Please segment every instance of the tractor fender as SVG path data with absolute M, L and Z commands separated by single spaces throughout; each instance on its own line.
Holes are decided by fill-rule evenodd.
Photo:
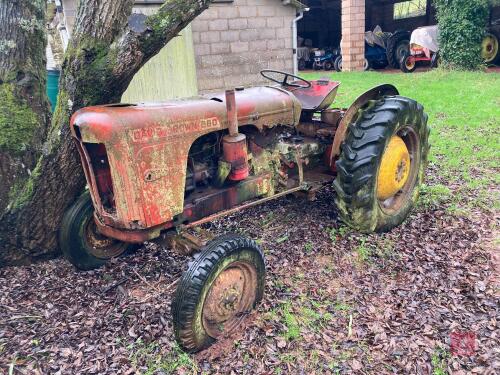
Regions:
M 371 89 L 365 92 L 355 100 L 344 114 L 336 131 L 333 142 L 330 161 L 330 165 L 333 165 L 334 160 L 340 155 L 340 147 L 346 136 L 349 124 L 352 123 L 358 112 L 368 101 L 378 99 L 386 95 L 399 95 L 399 92 L 396 87 L 390 84 L 382 84 Z

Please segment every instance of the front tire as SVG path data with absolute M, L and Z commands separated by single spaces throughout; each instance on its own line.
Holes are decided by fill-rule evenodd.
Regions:
M 219 337 L 232 331 L 238 327 L 247 312 L 252 309 L 263 298 L 265 278 L 265 266 L 264 257 L 261 249 L 254 241 L 239 235 L 231 234 L 220 237 L 209 243 L 201 252 L 181 278 L 172 302 L 173 325 L 176 338 L 181 347 L 190 352 L 196 352 L 208 347 Z
M 334 186 L 337 193 L 336 201 L 341 219 L 352 227 L 366 233 L 387 231 L 400 224 L 407 218 L 418 197 L 420 188 L 424 178 L 429 147 L 428 141 L 429 131 L 427 124 L 427 116 L 423 111 L 423 107 L 414 100 L 400 96 L 388 96 L 381 99 L 370 101 L 360 112 L 356 121 L 349 126 L 348 133 L 342 147 L 342 152 L 336 164 L 338 175 L 334 182 Z
M 93 216 L 94 209 L 91 200 L 89 192 L 83 193 L 70 209 L 64 215 L 59 234 L 59 245 L 65 257 L 77 268 L 83 270 L 91 270 L 102 266 L 110 259 L 118 256 L 134 245 L 106 237 L 98 233 Z
M 415 71 L 416 67 L 416 62 L 413 56 L 411 55 L 404 55 L 406 56 L 402 59 L 400 67 L 403 72 L 406 73 L 411 73 Z

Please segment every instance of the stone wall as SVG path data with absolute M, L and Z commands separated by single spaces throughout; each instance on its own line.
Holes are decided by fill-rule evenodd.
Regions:
M 198 88 L 200 93 L 222 90 L 228 88 L 260 84 L 266 81 L 260 76 L 259 71 L 266 68 L 293 72 L 292 27 L 292 21 L 297 13 L 294 6 L 284 6 L 280 0 L 236 0 L 232 2 L 220 3 L 214 3 L 192 22 L 193 40 L 197 70 Z

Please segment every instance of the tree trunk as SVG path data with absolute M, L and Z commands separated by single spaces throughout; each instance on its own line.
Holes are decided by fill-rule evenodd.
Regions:
M 68 124 L 72 113 L 85 106 L 118 102 L 136 72 L 200 13 L 208 6 L 209 0 L 171 0 L 166 2 L 155 15 L 147 17 L 140 14 L 131 14 L 133 0 L 88 0 L 79 2 L 75 27 L 63 64 L 60 81 L 58 103 L 48 131 L 44 132 L 43 117 L 39 121 L 40 125 L 33 134 L 47 134 L 43 147 L 43 153 L 35 154 L 36 166 L 28 178 L 20 179 L 15 175 L 9 179 L 2 177 L 11 188 L 6 201 L 0 209 L 0 265 L 25 263 L 58 255 L 57 232 L 65 211 L 82 191 L 85 183 L 79 158 L 70 136 Z M 23 3 L 46 3 L 43 1 L 8 1 L 9 5 L 4 5 L 5 0 L 0 0 L 0 11 L 14 4 L 16 8 L 24 9 Z M 44 78 L 43 87 L 35 106 L 35 101 L 27 103 L 30 109 L 46 106 Z M 0 14 L 0 33 L 15 34 L 14 28 L 21 28 L 12 21 L 9 29 L 5 28 Z M 38 43 L 37 56 L 45 54 L 44 37 Z M 26 157 L 29 153 L 23 150 L 20 157 Z M 30 142 L 30 146 L 36 146 L 38 139 Z M 8 151 L 6 160 L 14 154 Z M 38 20 L 42 19 L 43 13 L 37 15 Z
M 45 4 L 43 0 L 36 1 L 24 0 L 12 1 L 0 0 L 0 182 L 0 213 L 6 209 L 9 199 L 26 181 L 34 167 L 37 159 L 40 155 L 49 118 L 49 110 L 45 95 L 46 85 L 46 67 L 45 54 L 46 38 L 44 21 L 45 17 Z

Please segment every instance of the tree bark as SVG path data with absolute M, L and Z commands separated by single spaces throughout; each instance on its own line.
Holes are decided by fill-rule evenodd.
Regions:
M 45 2 L 41 0 L 37 1 L 23 0 L 12 1 L 0 0 L 0 182 L 0 212 L 5 210 L 11 196 L 19 189 L 29 176 L 35 165 L 37 159 L 41 152 L 42 146 L 46 132 L 49 116 L 49 110 L 45 95 L 46 85 L 46 68 L 45 53 L 46 39 L 44 19 L 45 15 Z
M 40 155 L 36 154 L 36 166 L 29 177 L 22 180 L 22 188 L 11 189 L 3 209 L 0 205 L 0 265 L 28 263 L 37 260 L 52 257 L 58 254 L 57 233 L 64 213 L 84 188 L 85 181 L 77 152 L 71 139 L 68 125 L 72 113 L 85 106 L 118 102 L 136 72 L 200 13 L 208 6 L 209 0 L 171 0 L 166 2 L 154 16 L 131 14 L 134 0 L 88 0 L 79 2 L 75 27 L 63 64 L 60 81 L 58 103 Z M 19 179 L 15 176 L 9 186 L 15 186 Z M 38 102 L 47 104 L 44 95 Z M 5 0 L 0 0 L 0 12 L 4 4 Z M 29 0 L 10 2 L 18 4 Z M 42 119 L 39 129 L 44 129 Z M 4 29 L 2 21 L 0 29 Z

